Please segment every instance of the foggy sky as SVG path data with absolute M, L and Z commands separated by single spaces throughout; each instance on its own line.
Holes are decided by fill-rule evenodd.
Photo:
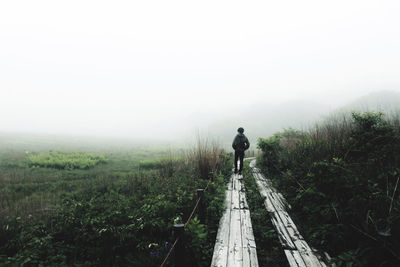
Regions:
M 189 132 L 205 122 L 197 114 L 220 115 L 263 103 L 275 105 L 298 100 L 316 102 L 333 108 L 371 92 L 386 90 L 400 91 L 400 15 L 400 1 L 373 1 L 129 1 L 0 1 L 0 131 L 18 131 L 138 137 L 171 137 L 182 131 Z

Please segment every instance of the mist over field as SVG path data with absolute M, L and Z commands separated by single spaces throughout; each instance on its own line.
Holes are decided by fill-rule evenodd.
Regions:
M 199 132 L 224 142 L 230 142 L 238 126 L 243 126 L 252 141 L 286 127 L 305 127 L 324 116 L 363 97 L 383 91 L 397 95 L 400 91 L 400 56 L 399 3 L 394 1 L 337 1 L 328 4 L 315 1 L 264 2 L 206 1 L 199 4 L 191 4 L 185 1 L 158 1 L 135 3 L 128 1 L 109 2 L 103 1 L 71 1 L 62 4 L 51 1 L 21 1 L 0 3 L 0 132 L 76 136 L 114 137 L 141 140 L 190 141 Z
M 34 124 L 22 123 L 14 128 L 3 127 L 0 133 L 0 139 L 7 142 L 14 139 L 17 143 L 27 139 L 31 143 L 53 145 L 60 147 L 84 147 L 88 148 L 109 146 L 122 148 L 128 146 L 153 145 L 166 148 L 171 146 L 178 147 L 184 147 L 191 146 L 199 136 L 213 142 L 217 142 L 225 148 L 229 148 L 238 127 L 241 126 L 245 128 L 246 134 L 252 144 L 252 149 L 256 149 L 256 143 L 260 137 L 267 137 L 284 129 L 294 128 L 304 130 L 311 128 L 316 124 L 344 114 L 349 114 L 354 111 L 381 111 L 388 115 L 399 114 L 400 106 L 400 93 L 395 91 L 381 91 L 365 95 L 342 105 L 331 105 L 308 101 L 292 101 L 280 104 L 262 103 L 251 103 L 239 108 L 232 107 L 214 111 L 209 110 L 193 111 L 182 114 L 182 117 L 170 118 L 164 121 L 154 120 L 144 125 L 133 121 L 135 117 L 129 118 L 119 124 L 113 120 L 111 122 L 105 121 L 97 126 L 93 121 L 88 121 L 85 130 L 81 129 L 75 122 L 65 125 L 59 125 L 69 129 L 58 128 L 56 123 L 65 122 L 64 120 L 45 123 L 40 117 Z M 109 128 L 110 124 L 115 128 Z
M 157 0 L 135 1 L 75 0 L 16 0 L 0 2 L 0 266 L 335 266 L 399 267 L 400 261 L 400 0 L 390 0 L 217 1 Z

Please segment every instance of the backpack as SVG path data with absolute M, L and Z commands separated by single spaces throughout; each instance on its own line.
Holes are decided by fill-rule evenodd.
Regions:
M 235 150 L 244 151 L 248 148 L 248 142 L 246 137 L 244 136 L 246 135 L 237 135 L 234 141 L 234 143 L 233 147 Z

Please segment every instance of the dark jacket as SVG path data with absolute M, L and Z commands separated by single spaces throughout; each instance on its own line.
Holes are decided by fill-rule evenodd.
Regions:
M 249 148 L 250 144 L 247 138 L 244 134 L 240 133 L 238 133 L 234 139 L 232 145 L 232 146 L 235 151 L 239 151 L 241 152 L 246 150 Z

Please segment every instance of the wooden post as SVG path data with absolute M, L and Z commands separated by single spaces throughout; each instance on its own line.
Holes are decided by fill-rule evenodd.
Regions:
M 183 267 L 185 266 L 185 262 L 184 243 L 184 224 L 175 224 L 174 227 L 174 237 L 179 239 L 175 247 L 175 259 L 174 257 L 175 265 L 177 267 Z
M 200 223 L 204 224 L 205 222 L 205 213 L 204 196 L 204 189 L 197 189 L 197 198 L 200 198 L 199 207 L 198 206 L 199 210 L 198 211 Z

